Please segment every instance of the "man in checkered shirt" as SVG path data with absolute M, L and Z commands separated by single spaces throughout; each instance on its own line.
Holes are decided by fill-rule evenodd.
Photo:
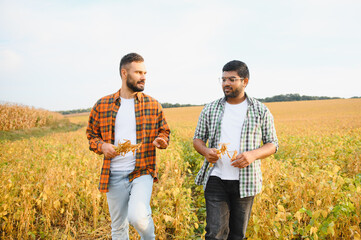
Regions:
M 122 88 L 113 94 L 101 98 L 94 106 L 90 114 L 86 133 L 89 141 L 90 150 L 104 155 L 99 187 L 100 191 L 106 193 L 111 218 L 112 240 L 124 240 L 129 239 L 128 222 L 132 224 L 144 240 L 154 240 L 155 236 L 150 204 L 153 182 L 157 180 L 156 157 L 156 148 L 163 149 L 168 147 L 170 130 L 165 119 L 161 106 L 157 100 L 143 93 L 146 79 L 146 71 L 143 57 L 135 53 L 131 53 L 124 56 L 121 60 L 119 69 L 122 81 Z M 114 148 L 119 143 L 124 142 L 129 139 L 132 145 L 141 144 L 140 149 L 123 155 L 117 154 Z
M 207 222 L 205 240 L 233 240 L 244 239 L 255 195 L 261 191 L 262 185 L 261 160 L 275 153 L 278 148 L 278 142 L 272 114 L 265 105 L 245 93 L 245 89 L 249 82 L 249 71 L 247 65 L 241 61 L 233 60 L 223 67 L 221 80 L 224 97 L 206 105 L 200 115 L 193 139 L 193 144 L 196 151 L 205 157 L 204 163 L 197 176 L 195 182 L 199 185 L 203 184 L 205 189 L 204 193 L 206 202 Z M 221 154 L 217 153 L 217 148 L 219 149 L 221 144 L 226 144 L 228 152 Z

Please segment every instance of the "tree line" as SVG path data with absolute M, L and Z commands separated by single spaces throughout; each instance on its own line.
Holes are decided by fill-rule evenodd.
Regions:
M 257 99 L 262 102 L 275 102 L 294 101 L 298 101 L 315 100 L 319 100 L 336 99 L 340 99 L 340 97 L 336 97 L 318 96 L 309 96 L 297 94 L 283 94 L 279 95 L 276 95 L 272 97 L 262 98 Z
M 297 94 L 282 94 L 280 95 L 276 95 L 272 97 L 261 98 L 257 98 L 259 101 L 264 102 L 277 102 L 294 101 L 298 101 L 317 100 L 338 99 L 342 99 L 339 97 L 315 96 L 309 96 Z M 162 107 L 165 108 L 172 108 L 185 107 L 196 106 L 200 106 L 205 105 L 184 104 L 174 103 L 176 104 L 168 103 L 161 103 Z M 90 112 L 92 108 L 87 108 L 85 109 L 80 109 L 61 111 L 57 111 L 60 113 L 64 115 L 80 113 Z M 355 96 L 351 98 L 361 98 L 361 96 Z

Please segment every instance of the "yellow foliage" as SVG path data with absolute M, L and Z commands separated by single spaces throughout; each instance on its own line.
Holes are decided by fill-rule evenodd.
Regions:
M 36 109 L 32 107 L 25 106 L 12 104 L 0 104 L 0 131 L 4 131 L 24 129 L 28 129 L 36 127 L 42 127 L 51 124 L 51 123 L 63 118 L 61 114 L 40 109 Z
M 267 103 L 274 117 L 280 144 L 278 153 L 262 161 L 263 181 L 263 191 L 256 196 L 247 234 L 250 239 L 360 239 L 361 193 L 361 110 L 361 99 L 274 103 Z M 97 188 L 102 161 L 102 157 L 89 151 L 84 127 L 76 132 L 56 133 L 44 137 L 0 142 L 0 178 L 3 194 L 0 194 L 0 239 L 110 239 L 110 220 L 105 194 L 100 194 Z M 188 162 L 182 157 L 183 143 L 191 143 L 198 117 L 202 107 L 163 109 L 173 133 L 168 149 L 157 151 L 157 164 L 159 171 L 159 182 L 154 184 L 151 204 L 156 230 L 157 239 L 197 239 L 194 234 L 204 229 L 204 223 L 198 220 L 204 212 L 199 213 L 191 205 L 194 200 L 194 185 L 192 180 L 199 169 L 191 169 Z M 141 239 L 132 227 L 130 234 L 132 240 Z M 71 120 L 78 122 L 87 121 L 88 116 L 84 115 Z M 203 157 L 193 154 L 199 157 L 197 161 L 201 163 Z

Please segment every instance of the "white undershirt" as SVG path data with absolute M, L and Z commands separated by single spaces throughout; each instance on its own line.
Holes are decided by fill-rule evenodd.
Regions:
M 221 159 L 218 160 L 211 174 L 211 175 L 219 177 L 224 180 L 239 180 L 239 168 L 231 166 L 230 158 L 234 153 L 235 149 L 237 152 L 237 156 L 239 153 L 241 132 L 244 121 L 246 117 L 247 110 L 248 104 L 246 99 L 242 103 L 238 104 L 230 104 L 226 102 L 225 107 L 223 118 L 222 117 L 220 143 L 226 143 L 229 153 L 230 157 L 226 154 L 222 155 Z
M 119 141 L 122 143 L 126 141 L 124 139 L 131 141 L 131 144 L 136 144 L 136 124 L 134 102 L 134 98 L 130 99 L 121 98 L 121 103 L 118 111 L 116 116 L 114 134 L 115 132 L 115 139 L 113 144 L 117 146 Z M 119 155 L 112 159 L 110 165 L 110 170 L 115 171 L 134 170 L 136 161 L 135 154 L 133 157 L 133 152 L 129 152 L 123 156 Z

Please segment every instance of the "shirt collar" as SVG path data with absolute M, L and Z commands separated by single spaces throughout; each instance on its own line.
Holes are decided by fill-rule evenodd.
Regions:
M 143 100 L 143 93 L 142 92 L 138 92 L 135 94 L 135 98 L 140 102 Z
M 246 99 L 248 102 L 248 104 L 249 106 L 254 104 L 254 100 L 253 98 L 248 96 L 247 93 L 245 93 Z M 221 97 L 220 103 L 223 105 L 225 105 L 226 101 L 226 99 L 224 96 L 222 99 Z
M 120 98 L 120 90 L 122 89 L 119 89 L 114 95 L 115 101 L 119 100 Z
M 135 99 L 139 100 L 137 101 L 142 101 L 143 99 L 143 94 L 141 92 L 137 92 L 135 95 Z M 121 89 L 119 89 L 114 95 L 114 97 L 116 101 L 119 100 L 120 100 L 120 93 Z
M 250 106 L 254 104 L 254 98 L 248 96 L 246 92 L 245 94 L 246 98 L 248 102 L 248 106 L 249 104 Z

